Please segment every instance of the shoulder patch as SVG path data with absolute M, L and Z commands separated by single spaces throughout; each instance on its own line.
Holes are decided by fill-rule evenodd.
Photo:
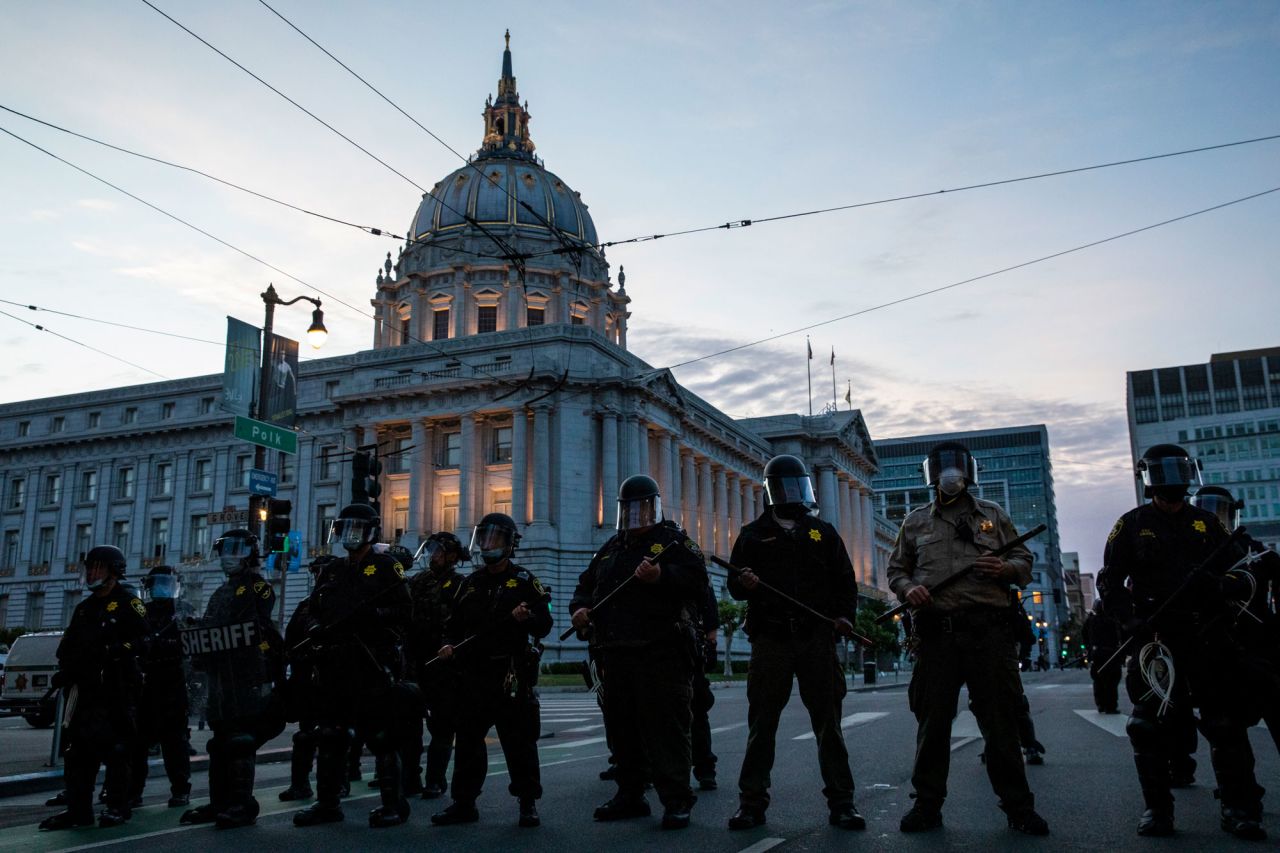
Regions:
M 689 551 L 695 555 L 699 556 L 703 555 L 698 545 L 690 538 L 686 538 L 683 544 Z
M 545 590 L 543 586 L 539 580 L 535 577 L 530 577 L 532 586 L 539 595 L 545 594 Z
M 393 561 L 393 567 L 398 577 L 403 578 L 405 577 L 405 573 L 404 569 L 402 565 L 399 561 Z
M 1110 533 L 1108 534 L 1107 541 L 1111 542 L 1119 535 L 1124 523 L 1124 518 L 1122 517 L 1117 520 Z
M 995 526 L 994 521 L 983 517 L 979 524 L 979 530 L 981 533 L 988 534 L 994 530 Z
M 132 598 L 130 603 L 135 612 L 136 612 L 141 616 L 146 616 L 146 609 L 140 599 L 136 598 Z
M 453 582 L 452 580 L 448 580 L 443 584 L 441 588 L 443 589 L 447 589 L 451 587 Z

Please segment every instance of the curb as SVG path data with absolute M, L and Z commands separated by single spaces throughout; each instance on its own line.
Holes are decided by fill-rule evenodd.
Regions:
M 63 786 L 64 770 L 61 766 L 59 768 L 9 776 L 0 777 L 0 798 L 32 793 L 61 790 Z M 256 764 L 268 764 L 288 762 L 292 754 L 292 748 L 277 748 L 258 752 Z M 191 757 L 191 772 L 207 772 L 208 758 L 207 753 Z M 149 767 L 163 767 L 162 757 L 148 760 Z

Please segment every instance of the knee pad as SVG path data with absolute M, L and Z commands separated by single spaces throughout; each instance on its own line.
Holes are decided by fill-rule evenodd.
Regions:
M 313 733 L 318 743 L 324 745 L 340 745 L 343 750 L 345 750 L 350 734 L 349 730 L 342 726 L 332 725 L 323 725 L 317 727 Z
M 315 730 L 306 731 L 298 730 L 292 737 L 292 743 L 295 748 L 309 748 L 316 742 L 316 734 Z
M 376 756 L 381 756 L 394 750 L 395 746 L 394 741 L 386 727 L 381 727 L 377 731 L 368 733 L 366 740 L 366 744 L 371 752 Z
M 242 758 L 254 755 L 257 749 L 257 743 L 252 734 L 238 732 L 228 738 L 226 744 L 227 755 L 231 758 Z
M 1135 750 L 1148 751 L 1159 749 L 1162 740 L 1160 730 L 1156 720 L 1147 717 L 1134 715 L 1129 717 L 1126 726 L 1126 732 Z

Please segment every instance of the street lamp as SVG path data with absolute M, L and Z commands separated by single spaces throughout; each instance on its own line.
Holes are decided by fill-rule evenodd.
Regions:
M 313 348 L 318 349 L 323 345 L 327 338 L 327 330 L 324 325 L 323 320 L 323 312 L 318 306 L 312 313 L 312 323 L 307 332 L 308 341 Z M 319 306 L 320 302 L 317 298 L 314 303 Z

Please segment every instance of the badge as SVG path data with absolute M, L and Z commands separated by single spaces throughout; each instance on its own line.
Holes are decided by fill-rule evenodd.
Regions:
M 819 530 L 815 529 L 811 529 L 808 533 L 811 540 L 815 542 L 819 542 L 822 540 L 822 536 Z
M 519 585 L 516 579 L 512 578 L 505 583 L 505 588 L 515 588 Z
M 693 555 L 701 556 L 702 552 L 696 543 L 691 539 L 686 539 L 684 545 Z
M 118 608 L 118 602 L 113 600 L 108 603 L 105 608 L 108 613 L 113 612 Z
M 979 522 L 979 531 L 985 534 L 989 534 L 993 531 L 995 526 L 992 520 L 984 518 Z
M 450 588 L 452 584 L 452 580 L 448 580 L 450 581 L 446 581 L 442 586 L 442 589 L 446 589 Z
M 237 596 L 243 595 L 246 591 L 246 587 L 242 585 L 236 589 L 235 594 Z
M 1120 532 L 1123 526 L 1123 518 L 1119 518 L 1108 536 L 1106 541 L 1111 542 L 1116 538 Z
M 375 565 L 369 565 L 364 568 L 363 572 L 365 576 L 373 576 L 377 570 Z
M 1203 520 L 1195 520 L 1192 525 L 1193 529 L 1197 532 L 1203 534 L 1207 532 L 1207 526 Z
M 540 595 L 544 595 L 544 588 L 538 580 L 535 577 L 532 581 L 532 585 L 537 593 Z
M 131 600 L 131 605 L 135 611 L 140 616 L 145 616 L 146 612 L 145 607 L 139 599 L 135 598 Z
M 259 644 L 258 648 L 263 652 L 267 652 L 270 648 L 270 643 L 265 640 Z
M 1145 537 L 1156 538 L 1156 534 L 1152 530 L 1144 528 L 1140 530 L 1139 537 Z

